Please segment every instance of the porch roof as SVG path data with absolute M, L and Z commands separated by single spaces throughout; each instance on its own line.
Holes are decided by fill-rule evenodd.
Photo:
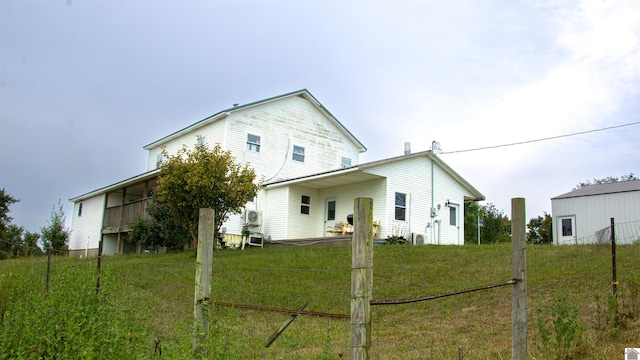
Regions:
M 127 186 L 141 181 L 150 179 L 158 176 L 161 169 L 158 168 L 135 176 L 118 182 L 95 190 L 73 198 L 70 198 L 69 201 L 74 203 L 80 201 L 102 194 L 109 192 L 113 190 Z

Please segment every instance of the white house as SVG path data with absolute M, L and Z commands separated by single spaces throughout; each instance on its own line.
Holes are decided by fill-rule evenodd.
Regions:
M 159 172 L 158 165 L 162 148 L 173 154 L 183 146 L 203 141 L 210 146 L 217 144 L 232 154 L 237 162 L 249 164 L 263 180 L 264 187 L 255 199 L 247 204 L 245 213 L 231 217 L 223 226 L 225 240 L 229 242 L 239 241 L 243 225 L 249 223 L 254 231 L 266 240 L 272 242 L 306 238 L 325 238 L 348 230 L 340 225 L 353 210 L 353 198 L 371 196 L 374 200 L 374 217 L 377 222 L 377 236 L 383 238 L 393 235 L 409 237 L 414 235 L 416 243 L 463 244 L 462 206 L 464 202 L 484 200 L 483 195 L 437 157 L 427 151 L 359 165 L 359 154 L 367 150 L 308 90 L 304 89 L 267 99 L 226 109 L 149 144 L 143 147 L 148 151 L 148 165 L 145 173 L 70 199 L 74 204 L 69 252 L 74 256 L 91 256 L 96 254 L 101 240 L 104 254 L 117 254 L 137 251 L 136 246 L 128 241 L 129 225 L 138 216 L 143 215 Z
M 610 225 L 610 219 L 614 218 L 616 223 L 624 223 L 640 220 L 640 180 L 606 184 L 590 185 L 552 198 L 553 240 L 555 244 L 591 243 L 603 240 L 597 233 Z

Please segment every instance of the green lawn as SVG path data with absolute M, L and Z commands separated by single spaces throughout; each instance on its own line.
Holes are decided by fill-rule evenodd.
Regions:
M 159 255 L 149 254 L 103 258 L 99 291 L 96 295 L 96 259 L 54 258 L 51 265 L 50 286 L 46 292 L 47 258 L 0 260 L 0 358 L 119 359 L 151 358 L 155 355 L 170 359 L 191 358 L 195 267 L 195 252 Z M 582 330 L 568 352 L 572 358 L 589 359 L 621 358 L 625 347 L 637 347 L 640 330 L 640 245 L 617 246 L 618 303 L 610 302 L 612 281 L 610 248 L 603 246 L 583 246 L 531 246 L 527 247 L 528 333 L 530 357 L 540 359 L 553 359 L 552 349 L 564 344 L 543 343 L 536 321 L 540 309 L 552 311 L 560 298 L 575 306 Z M 409 304 L 372 306 L 372 359 L 452 359 L 462 353 L 465 359 L 511 359 L 511 285 L 493 289 Z M 212 301 L 277 309 L 293 310 L 308 302 L 305 311 L 350 315 L 351 248 L 345 247 L 310 248 L 299 247 L 214 251 L 212 289 Z M 511 246 L 504 245 L 432 246 L 374 246 L 374 277 L 373 300 L 411 299 L 486 285 L 506 282 L 511 276 Z M 212 306 L 208 349 L 211 359 L 349 359 L 350 333 L 349 320 L 327 317 L 299 316 L 269 348 L 265 348 L 266 341 L 290 315 L 285 313 Z M 570 316 L 561 312 L 560 321 Z

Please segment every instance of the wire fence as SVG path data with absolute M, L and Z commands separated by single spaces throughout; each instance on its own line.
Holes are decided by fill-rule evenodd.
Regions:
M 373 288 L 371 305 L 372 331 L 371 359 L 502 359 L 511 357 L 511 245 L 507 244 L 455 247 L 433 246 L 383 245 L 374 247 Z M 213 255 L 210 326 L 208 342 L 209 358 L 266 359 L 347 359 L 350 353 L 351 249 L 344 247 L 310 248 L 266 248 L 215 251 Z M 193 335 L 195 253 L 186 253 L 150 254 L 104 257 L 98 273 L 97 259 L 71 259 L 65 256 L 14 257 L 0 263 L 0 310 L 11 309 L 10 302 L 21 300 L 12 287 L 27 278 L 33 278 L 31 286 L 48 293 L 47 278 L 55 295 L 57 284 L 65 282 L 85 282 L 91 291 L 100 280 L 101 301 L 111 304 L 110 314 L 121 319 L 117 324 L 100 325 L 101 330 L 120 331 L 129 342 L 114 358 L 149 357 L 182 358 L 191 351 Z M 629 333 L 637 334 L 640 305 L 640 245 L 632 241 L 639 235 L 634 224 L 620 223 L 615 227 L 616 241 L 633 240 L 617 248 L 616 260 L 618 292 L 612 304 L 612 260 L 610 244 L 585 241 L 573 246 L 531 245 L 527 247 L 528 354 L 537 358 L 553 358 L 549 351 L 553 344 L 544 343 L 536 321 L 546 314 L 541 310 L 552 309 L 556 299 L 566 297 L 578 310 L 578 322 L 583 325 L 582 340 L 572 343 L 572 352 L 587 359 L 611 358 L 628 347 L 637 347 Z M 2 252 L 15 254 L 15 245 L 0 242 Z M 286 321 L 293 318 L 286 329 L 278 333 Z M 9 280 L 20 272 L 21 279 Z M 19 304 L 36 308 L 38 304 Z

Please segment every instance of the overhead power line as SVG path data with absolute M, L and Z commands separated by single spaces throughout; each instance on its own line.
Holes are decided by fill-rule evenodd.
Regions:
M 543 138 L 524 141 L 512 143 L 497 145 L 484 147 L 452 151 L 445 151 L 439 152 L 442 154 L 449 154 L 475 151 L 505 147 L 530 143 L 552 140 L 560 138 L 581 135 L 589 133 L 604 131 L 618 128 L 636 125 L 640 124 L 640 121 L 636 122 L 624 124 L 602 128 L 567 134 L 550 137 Z

